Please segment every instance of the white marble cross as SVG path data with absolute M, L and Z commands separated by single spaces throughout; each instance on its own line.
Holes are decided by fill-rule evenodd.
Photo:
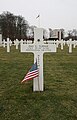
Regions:
M 14 45 L 16 45 L 16 49 L 18 49 L 19 44 L 19 40 L 17 39 L 15 40 L 14 41 Z
M 67 42 L 68 47 L 69 45 L 69 53 L 72 53 L 72 47 L 73 43 L 72 39 L 69 39 Z
M 63 50 L 63 46 L 64 42 L 63 39 L 60 40 L 61 50 Z
M 11 47 L 12 45 L 12 41 L 10 39 L 9 43 Z
M 10 41 L 8 37 L 7 40 L 7 52 L 10 52 Z
M 23 41 L 21 41 L 21 45 L 20 46 L 21 52 L 30 52 L 34 53 L 34 64 L 37 58 L 37 63 L 39 71 L 39 76 L 36 78 L 34 78 L 33 83 L 33 91 L 43 91 L 44 90 L 44 86 L 43 73 L 43 54 L 47 52 L 56 52 L 56 44 L 44 44 L 43 39 L 43 29 L 41 28 L 35 28 L 34 31 L 34 43 L 32 44 L 23 44 Z
M 77 44 L 77 41 L 75 39 L 73 42 L 73 48 L 75 48 Z
M 2 43 L 3 45 L 3 47 L 5 47 L 7 46 L 7 52 L 10 52 L 10 47 L 12 44 L 12 42 L 8 37 L 6 42 L 4 38 Z

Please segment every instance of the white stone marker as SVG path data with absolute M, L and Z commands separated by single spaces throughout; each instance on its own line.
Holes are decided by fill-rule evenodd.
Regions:
M 10 42 L 8 37 L 7 40 L 7 52 L 10 52 Z
M 55 41 L 56 44 L 57 49 L 59 45 L 59 41 L 57 39 L 56 42 Z
M 63 39 L 60 40 L 61 50 L 63 50 L 63 42 L 64 44 Z
M 0 46 L 2 46 L 2 34 L 0 34 Z
M 10 39 L 9 43 L 10 41 L 10 46 L 12 46 L 12 41 Z
M 17 39 L 15 40 L 14 41 L 14 45 L 16 45 L 16 49 L 18 49 L 19 44 L 19 40 Z
M 69 47 L 69 53 L 72 53 L 72 39 L 69 39 L 68 43 Z
M 54 44 L 44 44 L 43 41 L 43 29 L 41 28 L 35 28 L 34 31 L 34 43 L 32 44 L 23 44 L 23 41 L 21 41 L 21 46 L 20 44 L 21 50 L 21 52 L 30 52 L 34 53 L 34 64 L 37 58 L 37 63 L 39 71 L 39 77 L 35 78 L 34 77 L 33 84 L 33 91 L 43 91 L 44 90 L 43 81 L 44 83 L 43 78 L 43 54 L 46 52 L 56 52 L 56 45 Z
M 73 42 L 73 48 L 75 48 L 77 43 L 77 41 L 75 39 Z

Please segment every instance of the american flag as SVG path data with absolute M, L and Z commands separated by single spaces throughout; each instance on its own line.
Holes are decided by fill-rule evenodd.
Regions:
M 21 82 L 22 83 L 28 80 L 30 80 L 36 77 L 38 77 L 39 74 L 37 65 L 37 61 L 36 60 L 35 64 L 33 64 L 31 68 L 28 72 L 24 78 Z

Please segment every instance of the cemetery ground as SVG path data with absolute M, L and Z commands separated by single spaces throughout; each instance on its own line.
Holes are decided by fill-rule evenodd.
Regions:
M 22 80 L 29 69 L 33 63 L 33 54 L 29 53 L 20 53 L 20 51 L 15 49 L 15 48 L 13 45 L 11 48 L 11 52 L 9 53 L 6 52 L 6 48 L 0 47 L 0 120 L 77 120 L 77 47 L 73 49 L 73 53 L 70 54 L 69 55 L 67 46 L 64 47 L 64 50 L 60 50 L 60 46 L 58 49 L 58 52 L 56 53 L 48 53 L 44 54 L 44 91 L 42 92 L 34 92 L 32 91 L 33 81 L 31 80 L 21 84 L 21 80 Z

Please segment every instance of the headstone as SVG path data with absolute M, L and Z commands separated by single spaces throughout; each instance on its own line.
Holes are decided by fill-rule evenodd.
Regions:
M 77 41 L 75 39 L 73 42 L 73 48 L 75 48 L 77 44 Z
M 14 45 L 16 45 L 16 49 L 18 49 L 19 44 L 19 40 L 17 39 L 15 40 L 14 41 Z
M 10 42 L 10 46 L 12 46 L 12 41 L 10 39 L 9 44 Z
M 2 34 L 0 34 L 0 46 L 2 46 Z
M 69 53 L 72 53 L 72 39 L 69 39 L 67 42 L 67 43 L 69 47 Z
M 8 37 L 7 40 L 7 52 L 10 52 L 10 41 Z
M 34 53 L 34 64 L 37 58 L 37 63 L 39 71 L 39 76 L 36 78 L 34 78 L 33 83 L 33 91 L 43 91 L 44 89 L 43 73 L 43 54 L 46 52 L 56 52 L 56 45 L 54 44 L 44 44 L 43 41 L 43 29 L 41 28 L 35 28 L 34 31 L 34 43 L 32 44 L 23 44 L 23 41 L 21 41 L 21 46 L 20 44 L 21 48 L 21 52 L 30 52 Z
M 56 41 L 55 44 L 56 42 L 56 46 L 58 49 L 59 42 L 57 39 Z
M 61 50 L 63 50 L 63 42 L 64 44 L 63 39 L 60 40 Z

